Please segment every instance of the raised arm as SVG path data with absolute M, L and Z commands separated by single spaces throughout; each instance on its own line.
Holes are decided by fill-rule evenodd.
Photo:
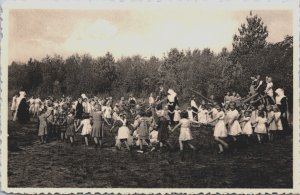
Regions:
M 83 125 L 82 122 L 76 129 L 75 131 L 77 132 Z
M 174 131 L 174 130 L 178 128 L 181 124 L 180 122 L 172 129 L 171 130 L 173 133 Z
M 151 108 L 152 112 L 152 115 L 155 122 L 158 123 L 158 118 L 155 107 L 153 107 Z

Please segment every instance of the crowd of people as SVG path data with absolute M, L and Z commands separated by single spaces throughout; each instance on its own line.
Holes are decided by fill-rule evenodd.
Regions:
M 43 100 L 37 96 L 26 100 L 26 94 L 23 90 L 12 98 L 12 117 L 14 121 L 18 120 L 21 124 L 25 124 L 32 117 L 38 118 L 38 135 L 42 145 L 54 138 L 73 145 L 77 134 L 81 135 L 86 147 L 90 147 L 92 141 L 95 148 L 100 148 L 103 144 L 103 137 L 110 133 L 114 139 L 114 146 L 120 151 L 124 146 L 128 151 L 137 148 L 137 152 L 156 151 L 164 149 L 174 149 L 169 141 L 170 133 L 180 129 L 178 140 L 182 159 L 184 159 L 184 145 L 196 152 L 196 148 L 191 142 L 193 136 L 192 127 L 199 129 L 203 126 L 212 126 L 213 136 L 219 148 L 219 154 L 235 148 L 241 137 L 247 145 L 252 144 L 254 140 L 258 143 L 284 138 L 289 131 L 287 98 L 284 94 L 284 90 L 280 88 L 276 89 L 274 97 L 272 78 L 267 76 L 264 82 L 259 76 L 251 77 L 252 81 L 249 91 L 249 95 L 243 98 L 236 92 L 228 92 L 225 96 L 223 102 L 217 102 L 212 99 L 202 99 L 198 106 L 196 96 L 192 94 L 190 105 L 185 109 L 179 105 L 178 97 L 174 90 L 170 89 L 166 92 L 161 85 L 156 98 L 152 92 L 148 99 L 136 99 L 132 94 L 128 98 L 122 97 L 119 101 L 109 97 L 104 98 L 96 97 L 89 98 L 84 94 L 74 100 L 71 96 L 58 98 L 48 97 Z

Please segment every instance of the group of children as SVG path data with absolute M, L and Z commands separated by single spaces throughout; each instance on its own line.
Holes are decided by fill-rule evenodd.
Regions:
M 113 138 L 113 144 L 118 150 L 122 149 L 123 144 L 128 151 L 137 146 L 137 152 L 143 153 L 149 151 L 161 150 L 166 148 L 173 149 L 172 145 L 169 141 L 170 133 L 180 128 L 178 140 L 181 154 L 183 159 L 184 144 L 195 151 L 196 147 L 190 142 L 193 138 L 192 127 L 200 131 L 204 130 L 200 126 L 213 126 L 205 129 L 213 129 L 212 134 L 219 147 L 219 153 L 223 153 L 226 149 L 230 148 L 242 137 L 247 139 L 243 139 L 248 145 L 255 136 L 259 144 L 266 140 L 273 141 L 278 138 L 282 137 L 287 121 L 283 120 L 283 113 L 279 106 L 287 100 L 282 91 L 277 92 L 282 94 L 279 99 L 274 100 L 272 87 L 269 83 L 265 92 L 269 96 L 273 103 L 267 102 L 260 102 L 257 104 L 245 103 L 241 97 L 236 93 L 227 93 L 222 103 L 218 104 L 215 102 L 210 103 L 202 101 L 199 107 L 196 105 L 195 96 L 192 97 L 190 106 L 185 110 L 180 110 L 176 94 L 173 90 L 169 90 L 167 99 L 161 86 L 159 96 L 155 99 L 152 93 L 148 100 L 142 100 L 138 102 L 131 94 L 127 100 L 123 97 L 117 102 L 113 103 L 113 97 L 103 98 L 96 97 L 88 98 L 84 93 L 75 101 L 70 97 L 64 97 L 56 100 L 50 96 L 43 101 L 38 97 L 33 97 L 28 100 L 29 107 L 29 111 L 33 117 L 37 117 L 39 122 L 38 133 L 42 144 L 54 138 L 63 141 L 69 140 L 72 146 L 78 134 L 82 136 L 84 140 L 85 146 L 89 146 L 92 139 L 96 148 L 100 148 L 103 144 L 103 137 L 106 136 Z M 259 77 L 256 82 L 260 87 Z M 270 77 L 265 80 L 270 81 Z

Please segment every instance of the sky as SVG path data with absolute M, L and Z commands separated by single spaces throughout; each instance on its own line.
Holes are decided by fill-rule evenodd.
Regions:
M 153 56 L 162 57 L 172 48 L 184 49 L 199 49 L 208 48 L 217 53 L 224 47 L 230 50 L 232 49 L 232 38 L 234 34 L 238 32 L 240 25 L 245 22 L 250 10 L 225 10 L 191 8 L 187 9 L 172 8 L 150 9 L 144 8 L 142 9 L 81 10 L 45 9 L 18 9 L 10 10 L 9 15 L 8 42 L 9 40 L 8 56 L 9 64 L 13 61 L 23 62 L 27 62 L 29 58 L 41 59 L 47 55 L 51 56 L 55 54 L 61 55 L 65 58 L 75 53 L 82 54 L 89 54 L 94 57 L 103 56 L 106 52 L 111 52 L 116 59 L 125 56 L 141 55 L 146 58 Z M 269 33 L 267 40 L 269 42 L 275 42 L 282 41 L 285 35 L 293 35 L 293 16 L 291 11 L 287 10 L 252 10 L 253 14 L 258 14 L 267 26 Z

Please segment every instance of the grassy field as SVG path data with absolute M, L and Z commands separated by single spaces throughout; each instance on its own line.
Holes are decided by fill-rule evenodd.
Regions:
M 77 137 L 75 146 L 71 147 L 70 144 L 54 141 L 40 146 L 37 135 L 37 121 L 33 118 L 30 123 L 22 126 L 16 122 L 8 121 L 8 132 L 16 131 L 17 135 L 9 137 L 9 146 L 12 150 L 8 152 L 8 187 L 92 187 L 103 188 L 112 187 L 172 188 L 292 188 L 292 137 L 282 140 L 278 140 L 273 143 L 253 144 L 249 147 L 235 152 L 221 155 L 217 154 L 217 146 L 213 140 L 211 128 L 207 127 L 196 128 L 192 130 L 194 138 L 193 143 L 198 149 L 196 154 L 192 156 L 192 152 L 188 152 L 186 162 L 180 162 L 177 139 L 180 132 L 176 131 L 171 135 L 170 142 L 175 145 L 175 150 L 171 152 L 149 152 L 141 155 L 135 151 L 129 152 L 125 150 L 117 151 L 112 147 L 113 137 L 108 133 L 105 138 L 104 148 L 96 150 L 93 146 L 86 148 L 80 136 Z M 16 145 L 21 150 L 14 150 Z

